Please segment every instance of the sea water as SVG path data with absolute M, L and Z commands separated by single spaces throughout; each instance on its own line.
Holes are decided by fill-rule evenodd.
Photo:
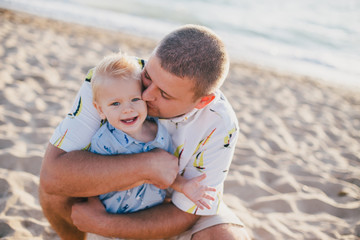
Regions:
M 94 26 L 152 38 L 159 40 L 166 34 L 175 28 L 188 23 L 204 25 L 214 30 L 224 41 L 232 58 L 285 72 L 304 75 L 335 83 L 347 87 L 360 87 L 360 0 L 206 0 L 153 0 L 149 1 L 139 0 L 0 0 L 0 7 L 31 13 L 60 20 Z

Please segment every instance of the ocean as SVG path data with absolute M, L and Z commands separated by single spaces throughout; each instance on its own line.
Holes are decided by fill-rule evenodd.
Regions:
M 166 34 L 175 28 L 188 23 L 204 25 L 212 29 L 224 40 L 230 55 L 233 59 L 247 62 L 282 72 L 299 74 L 330 82 L 339 86 L 360 88 L 360 0 L 354 0 L 209 0 L 179 0 L 175 1 L 167 0 L 100 0 L 0 0 L 0 7 L 34 14 L 59 20 L 78 23 L 148 37 L 159 40 Z

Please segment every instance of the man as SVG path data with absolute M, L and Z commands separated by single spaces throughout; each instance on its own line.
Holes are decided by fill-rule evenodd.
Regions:
M 63 239 L 85 239 L 85 232 L 91 232 L 105 236 L 127 238 L 166 238 L 178 235 L 183 239 L 248 239 L 248 235 L 239 219 L 230 211 L 222 201 L 223 184 L 232 159 L 237 138 L 238 127 L 235 114 L 226 99 L 218 89 L 223 82 L 228 72 L 229 60 L 222 41 L 211 31 L 204 27 L 189 25 L 178 29 L 166 36 L 157 47 L 144 68 L 142 75 L 142 81 L 145 89 L 142 95 L 143 100 L 147 101 L 148 115 L 161 118 L 161 123 L 167 128 L 177 148 L 174 155 L 160 150 L 131 155 L 102 156 L 79 150 L 87 146 L 92 135 L 99 126 L 100 118 L 90 103 L 89 84 L 85 82 L 80 90 L 74 110 L 58 127 L 51 140 L 44 158 L 40 179 L 40 198 L 44 213 L 53 227 Z M 211 209 L 199 209 L 181 193 L 174 192 L 171 201 L 158 206 L 131 214 L 108 214 L 97 198 L 89 198 L 87 202 L 82 202 L 76 197 L 89 197 L 113 191 L 125 190 L 144 183 L 150 183 L 165 189 L 171 185 L 179 171 L 187 179 L 206 173 L 207 177 L 202 183 L 216 188 L 215 200 L 211 205 Z M 90 72 L 87 81 L 92 81 Z

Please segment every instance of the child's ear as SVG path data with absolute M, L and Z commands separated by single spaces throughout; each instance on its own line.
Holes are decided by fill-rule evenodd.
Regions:
M 206 106 L 215 98 L 215 94 L 213 93 L 210 94 L 205 96 L 201 98 L 199 103 L 195 106 L 195 108 L 200 109 L 204 108 Z
M 96 109 L 98 112 L 101 118 L 102 119 L 106 119 L 106 117 L 102 110 L 101 106 L 96 102 L 94 100 L 93 104 Z

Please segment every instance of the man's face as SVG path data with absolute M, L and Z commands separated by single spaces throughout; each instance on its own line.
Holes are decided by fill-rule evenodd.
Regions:
M 144 88 L 142 95 L 143 100 L 146 101 L 148 109 L 148 115 L 161 118 L 171 118 L 183 115 L 193 110 L 200 101 L 200 98 L 194 101 L 193 82 L 187 78 L 180 78 L 168 72 L 161 68 L 160 61 L 155 55 L 152 55 L 148 61 L 143 71 L 141 76 Z

